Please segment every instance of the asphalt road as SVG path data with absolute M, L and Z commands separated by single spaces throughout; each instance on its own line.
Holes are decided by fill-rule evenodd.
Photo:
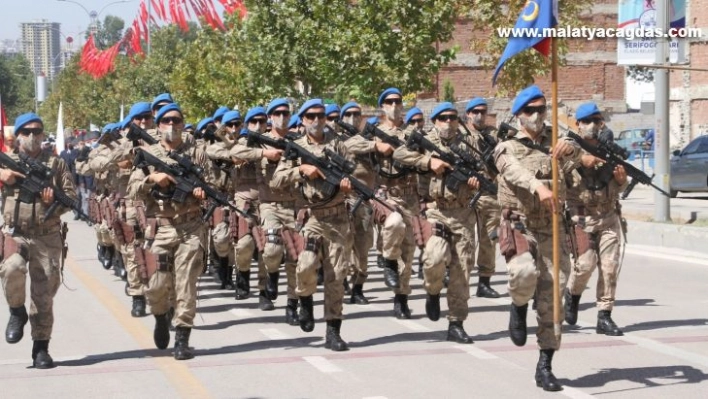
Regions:
M 614 319 L 627 333 L 621 338 L 595 334 L 594 286 L 583 296 L 578 328 L 565 326 L 562 347 L 554 360 L 554 371 L 566 388 L 560 393 L 545 393 L 532 382 L 538 352 L 532 335 L 524 348 L 514 347 L 507 335 L 509 301 L 503 260 L 498 259 L 497 275 L 491 281 L 504 296 L 495 300 L 472 297 L 469 302 L 470 315 L 464 326 L 476 343 L 464 346 L 445 341 L 447 321 L 430 322 L 425 316 L 421 280 L 414 279 L 411 300 L 414 320 L 400 321 L 392 317 L 392 293 L 383 285 L 381 272 L 370 258 L 371 278 L 365 289 L 371 305 L 346 305 L 342 334 L 352 350 L 340 354 L 324 349 L 323 290 L 315 296 L 317 324 L 314 333 L 305 333 L 284 323 L 284 288 L 273 312 L 260 312 L 256 295 L 245 301 L 235 301 L 231 292 L 220 291 L 208 276 L 200 281 L 199 310 L 191 341 L 197 358 L 182 362 L 174 361 L 170 350 L 156 350 L 152 341 L 153 317 L 138 319 L 130 317 L 130 300 L 124 293 L 124 284 L 110 272 L 102 269 L 96 260 L 94 231 L 84 224 L 71 221 L 69 237 L 70 249 L 63 286 L 55 301 L 55 329 L 49 349 L 58 366 L 51 370 L 31 369 L 29 325 L 22 342 L 12 345 L 0 342 L 0 396 L 10 398 L 39 397 L 66 398 L 124 397 L 135 398 L 175 397 L 264 398 L 484 398 L 588 397 L 596 395 L 605 398 L 705 398 L 708 391 L 708 292 L 708 258 L 643 247 L 629 247 L 620 278 Z M 0 323 L 8 320 L 8 307 L 0 305 Z M 535 319 L 529 316 L 530 334 L 535 332 Z

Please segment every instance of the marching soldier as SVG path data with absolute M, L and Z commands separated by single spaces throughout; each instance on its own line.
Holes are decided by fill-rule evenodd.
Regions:
M 535 378 L 537 385 L 547 391 L 555 391 L 563 389 L 552 372 L 551 364 L 554 352 L 560 347 L 554 333 L 553 317 L 552 212 L 557 212 L 559 204 L 553 203 L 551 172 L 551 156 L 559 159 L 559 168 L 564 171 L 572 171 L 580 160 L 580 151 L 570 140 L 559 139 L 557 147 L 551 148 L 551 132 L 543 127 L 547 108 L 545 96 L 536 85 L 523 89 L 514 100 L 511 111 L 519 120 L 519 131 L 513 140 L 507 140 L 496 147 L 494 155 L 496 166 L 500 173 L 498 180 L 498 196 L 502 211 L 502 220 L 500 226 L 500 252 L 505 256 L 509 275 L 508 290 L 512 300 L 509 327 L 511 341 L 518 346 L 525 345 L 527 337 L 526 318 L 529 300 L 536 294 L 538 328 L 536 333 L 540 352 Z M 570 270 L 569 255 L 564 250 L 560 258 L 560 287 L 564 287 Z M 562 189 L 558 196 L 561 201 L 566 197 Z M 562 180 L 558 187 L 565 187 Z M 565 242 L 562 236 L 559 242 Z
M 162 93 L 155 97 L 150 105 L 150 110 L 155 117 L 157 113 L 164 105 L 174 103 L 174 100 L 170 93 Z
M 404 120 L 404 124 L 416 130 L 422 131 L 425 124 L 425 121 L 423 113 L 418 107 L 413 107 L 407 112 Z
M 340 129 L 336 122 L 340 119 L 340 114 L 341 108 L 336 104 L 328 104 L 325 109 L 326 119 L 326 126 L 334 131 L 334 132 L 339 133 Z
M 220 106 L 215 112 L 213 116 L 212 115 L 212 120 L 215 125 L 217 128 L 221 127 L 222 123 L 222 119 L 225 114 L 231 110 L 228 107 L 224 106 Z
M 568 324 L 575 325 L 577 321 L 578 307 L 581 296 L 594 270 L 598 269 L 598 278 L 596 290 L 596 306 L 598 310 L 596 333 L 612 336 L 619 336 L 624 334 L 611 317 L 615 299 L 616 287 L 620 265 L 621 233 L 621 219 L 619 203 L 619 195 L 627 187 L 627 176 L 623 166 L 618 166 L 610 173 L 606 170 L 609 166 L 600 159 L 585 153 L 582 156 L 582 165 L 579 169 L 581 178 L 579 184 L 569 189 L 566 202 L 572 222 L 576 255 L 576 262 L 571 272 L 565 296 L 565 319 Z M 605 124 L 601 113 L 596 104 L 591 102 L 578 107 L 575 117 L 580 136 L 591 144 L 597 145 L 599 136 Z
M 20 202 L 17 180 L 26 177 L 11 169 L 0 168 L 0 179 L 2 183 L 2 210 L 4 221 L 1 238 L 2 258 L 0 265 L 0 275 L 5 296 L 10 309 L 10 318 L 6 331 L 6 342 L 13 344 L 23 339 L 24 326 L 29 319 L 33 344 L 32 354 L 33 366 L 38 369 L 54 368 L 53 360 L 47 351 L 54 323 L 53 300 L 60 286 L 63 267 L 66 226 L 59 218 L 67 209 L 60 205 L 51 215 L 45 216 L 56 195 L 53 189 L 60 190 L 75 202 L 77 197 L 71 175 L 68 168 L 62 159 L 41 150 L 41 143 L 45 138 L 43 122 L 35 113 L 25 113 L 15 120 L 16 152 L 6 154 L 15 161 L 20 160 L 17 153 L 26 155 L 51 169 L 54 173 L 50 181 L 54 188 L 44 188 L 39 198 L 33 198 L 31 203 Z M 25 308 L 27 274 L 31 282 L 29 316 Z

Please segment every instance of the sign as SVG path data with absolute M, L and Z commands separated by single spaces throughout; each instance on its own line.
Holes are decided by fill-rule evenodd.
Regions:
M 645 65 L 656 64 L 656 55 L 657 37 L 668 32 L 657 32 L 656 27 L 656 17 L 655 0 L 619 0 L 618 23 L 618 30 L 624 31 L 623 37 L 618 37 L 618 44 L 617 48 L 618 54 L 617 65 Z M 686 0 L 669 0 L 670 29 L 681 29 L 686 27 Z M 686 63 L 684 44 L 682 40 L 677 38 L 672 38 L 669 42 L 671 63 Z

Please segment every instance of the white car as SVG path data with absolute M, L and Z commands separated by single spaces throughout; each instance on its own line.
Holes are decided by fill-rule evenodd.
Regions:
M 704 135 L 698 137 L 692 141 L 682 150 L 675 150 L 670 162 L 670 194 L 673 199 L 680 192 L 704 192 L 708 191 L 708 135 Z

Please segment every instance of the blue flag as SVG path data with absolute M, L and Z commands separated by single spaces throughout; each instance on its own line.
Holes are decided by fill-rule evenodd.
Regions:
M 497 76 L 506 61 L 517 54 L 532 47 L 548 57 L 550 53 L 550 36 L 544 35 L 544 29 L 554 27 L 557 23 L 557 0 L 528 0 L 525 5 L 512 31 L 509 32 L 509 41 L 500 59 L 493 76 L 493 85 L 495 84 Z

